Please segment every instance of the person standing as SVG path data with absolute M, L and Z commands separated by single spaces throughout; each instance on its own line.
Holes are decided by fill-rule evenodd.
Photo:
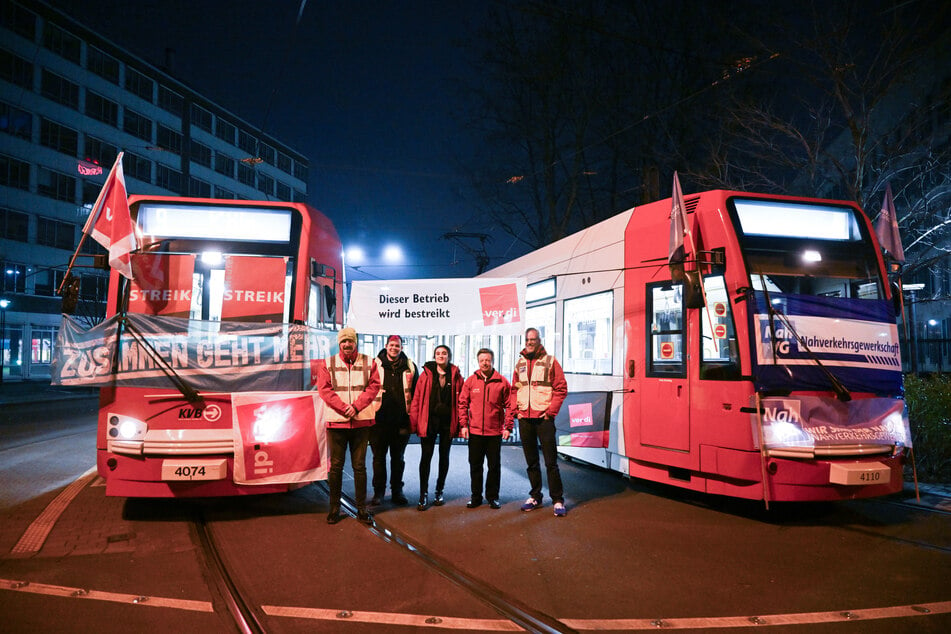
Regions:
M 330 454 L 328 481 L 330 492 L 330 507 L 327 519 L 328 524 L 335 524 L 341 520 L 340 503 L 342 491 L 342 477 L 347 451 L 349 450 L 354 479 L 355 499 L 358 511 L 357 519 L 369 525 L 374 521 L 366 507 L 367 482 L 366 465 L 366 453 L 369 436 L 377 406 L 377 399 L 381 388 L 380 373 L 376 361 L 366 355 L 357 352 L 357 332 L 352 328 L 347 327 L 340 330 L 337 336 L 339 348 L 338 354 L 323 360 L 317 364 L 315 385 L 320 396 L 327 407 L 325 413 Z
M 372 482 L 374 493 L 370 503 L 372 507 L 381 503 L 386 490 L 387 474 L 387 452 L 390 456 L 390 477 L 391 499 L 395 504 L 405 505 L 408 501 L 403 492 L 404 457 L 410 434 L 409 409 L 418 376 L 416 365 L 402 352 L 402 339 L 397 335 L 391 335 L 378 355 L 378 361 L 382 371 L 382 404 L 376 415 L 376 423 L 370 431 L 370 443 L 373 469 Z
M 563 517 L 568 513 L 564 501 L 563 487 L 557 459 L 557 441 L 555 429 L 555 419 L 567 395 L 567 383 L 560 365 L 554 357 L 546 352 L 537 329 L 528 327 L 525 334 L 525 345 L 515 366 L 512 382 L 512 407 L 519 422 L 519 431 L 530 484 L 530 496 L 521 507 L 521 511 L 530 511 L 542 506 L 542 478 L 539 461 L 539 444 L 545 461 L 550 496 L 554 503 L 554 516 Z
M 434 360 L 426 362 L 418 380 L 411 405 L 410 414 L 411 430 L 420 437 L 421 455 L 419 467 L 420 491 L 418 510 L 423 511 L 429 507 L 428 490 L 431 462 L 438 436 L 439 446 L 438 470 L 433 505 L 440 506 L 444 504 L 443 492 L 448 473 L 452 440 L 459 432 L 458 398 L 463 386 L 463 380 L 459 368 L 451 363 L 451 351 L 446 345 L 438 345 L 434 351 Z
M 512 409 L 508 408 L 511 387 L 508 380 L 493 368 L 494 354 L 490 349 L 482 348 L 477 353 L 479 369 L 464 382 L 458 401 L 458 414 L 462 437 L 468 439 L 471 487 L 471 498 L 467 505 L 469 509 L 481 506 L 483 499 L 483 464 L 487 462 L 487 474 L 485 480 L 485 492 L 490 508 L 497 509 L 502 508 L 499 500 L 501 468 L 501 443 L 508 438 L 514 426 Z

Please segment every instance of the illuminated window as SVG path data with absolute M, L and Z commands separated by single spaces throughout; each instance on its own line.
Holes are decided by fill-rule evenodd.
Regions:
M 556 295 L 556 282 L 554 277 L 527 285 L 526 294 L 526 302 L 530 303 L 541 300 L 554 298 Z
M 554 353 L 558 350 L 557 345 L 555 328 L 556 328 L 556 303 L 550 303 L 548 304 L 530 307 L 526 309 L 526 318 L 525 320 L 526 328 L 536 328 L 539 332 L 540 337 L 547 350 Z
M 648 376 L 675 376 L 682 377 L 686 375 L 686 370 L 684 350 L 685 336 L 684 323 L 683 285 L 669 282 L 647 286 L 648 347 Z
M 611 374 L 613 370 L 613 291 L 601 293 L 564 301 L 564 336 L 562 365 L 566 372 L 593 374 Z
M 704 278 L 705 295 L 707 304 L 701 311 L 700 317 L 701 321 L 702 341 L 700 378 L 705 379 L 737 379 L 740 375 L 738 349 L 732 311 L 723 276 L 715 275 Z

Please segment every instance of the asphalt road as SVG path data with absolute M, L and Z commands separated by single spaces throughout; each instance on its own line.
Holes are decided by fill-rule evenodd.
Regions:
M 775 631 L 884 632 L 951 632 L 951 515 L 895 497 L 883 500 L 771 506 L 690 493 L 637 481 L 574 463 L 562 463 L 569 517 L 554 518 L 550 505 L 527 514 L 518 510 L 528 488 L 519 447 L 503 448 L 502 509 L 467 509 L 468 483 L 465 445 L 455 445 L 446 506 L 422 512 L 386 502 L 376 513 L 377 525 L 371 529 L 350 518 L 334 526 L 326 525 L 327 499 L 323 485 L 309 485 L 289 494 L 194 501 L 108 499 L 95 475 L 66 486 L 92 465 L 93 433 L 80 415 L 30 436 L 31 419 L 21 418 L 19 432 L 7 427 L 0 439 L 0 477 L 22 479 L 21 492 L 4 500 L 0 513 L 0 616 L 4 631 L 125 632 L 148 629 L 235 631 L 225 593 L 214 581 L 203 535 L 209 537 L 233 584 L 265 631 L 279 632 L 568 631 L 663 629 L 718 631 L 755 626 Z M 25 537 L 57 504 L 60 510 L 39 547 L 17 552 Z M 406 492 L 412 501 L 417 493 L 418 445 L 409 445 Z M 56 503 L 70 490 L 76 496 L 67 503 Z

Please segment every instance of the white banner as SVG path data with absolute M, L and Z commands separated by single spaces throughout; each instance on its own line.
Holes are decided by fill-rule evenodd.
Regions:
M 487 278 L 463 279 L 435 279 L 363 281 L 352 283 L 346 324 L 356 329 L 359 334 L 440 335 L 521 335 L 524 329 L 526 281 L 522 278 Z

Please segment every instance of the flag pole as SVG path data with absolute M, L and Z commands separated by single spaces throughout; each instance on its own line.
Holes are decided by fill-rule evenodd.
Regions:
M 56 295 L 61 295 L 71 270 L 88 235 L 88 231 L 93 224 L 95 216 L 97 216 L 101 209 L 101 204 L 107 188 L 106 186 L 109 182 L 117 167 L 121 162 L 124 152 L 120 151 L 112 168 L 92 207 L 82 230 L 79 243 L 71 258 L 64 276 L 59 286 L 56 291 Z

